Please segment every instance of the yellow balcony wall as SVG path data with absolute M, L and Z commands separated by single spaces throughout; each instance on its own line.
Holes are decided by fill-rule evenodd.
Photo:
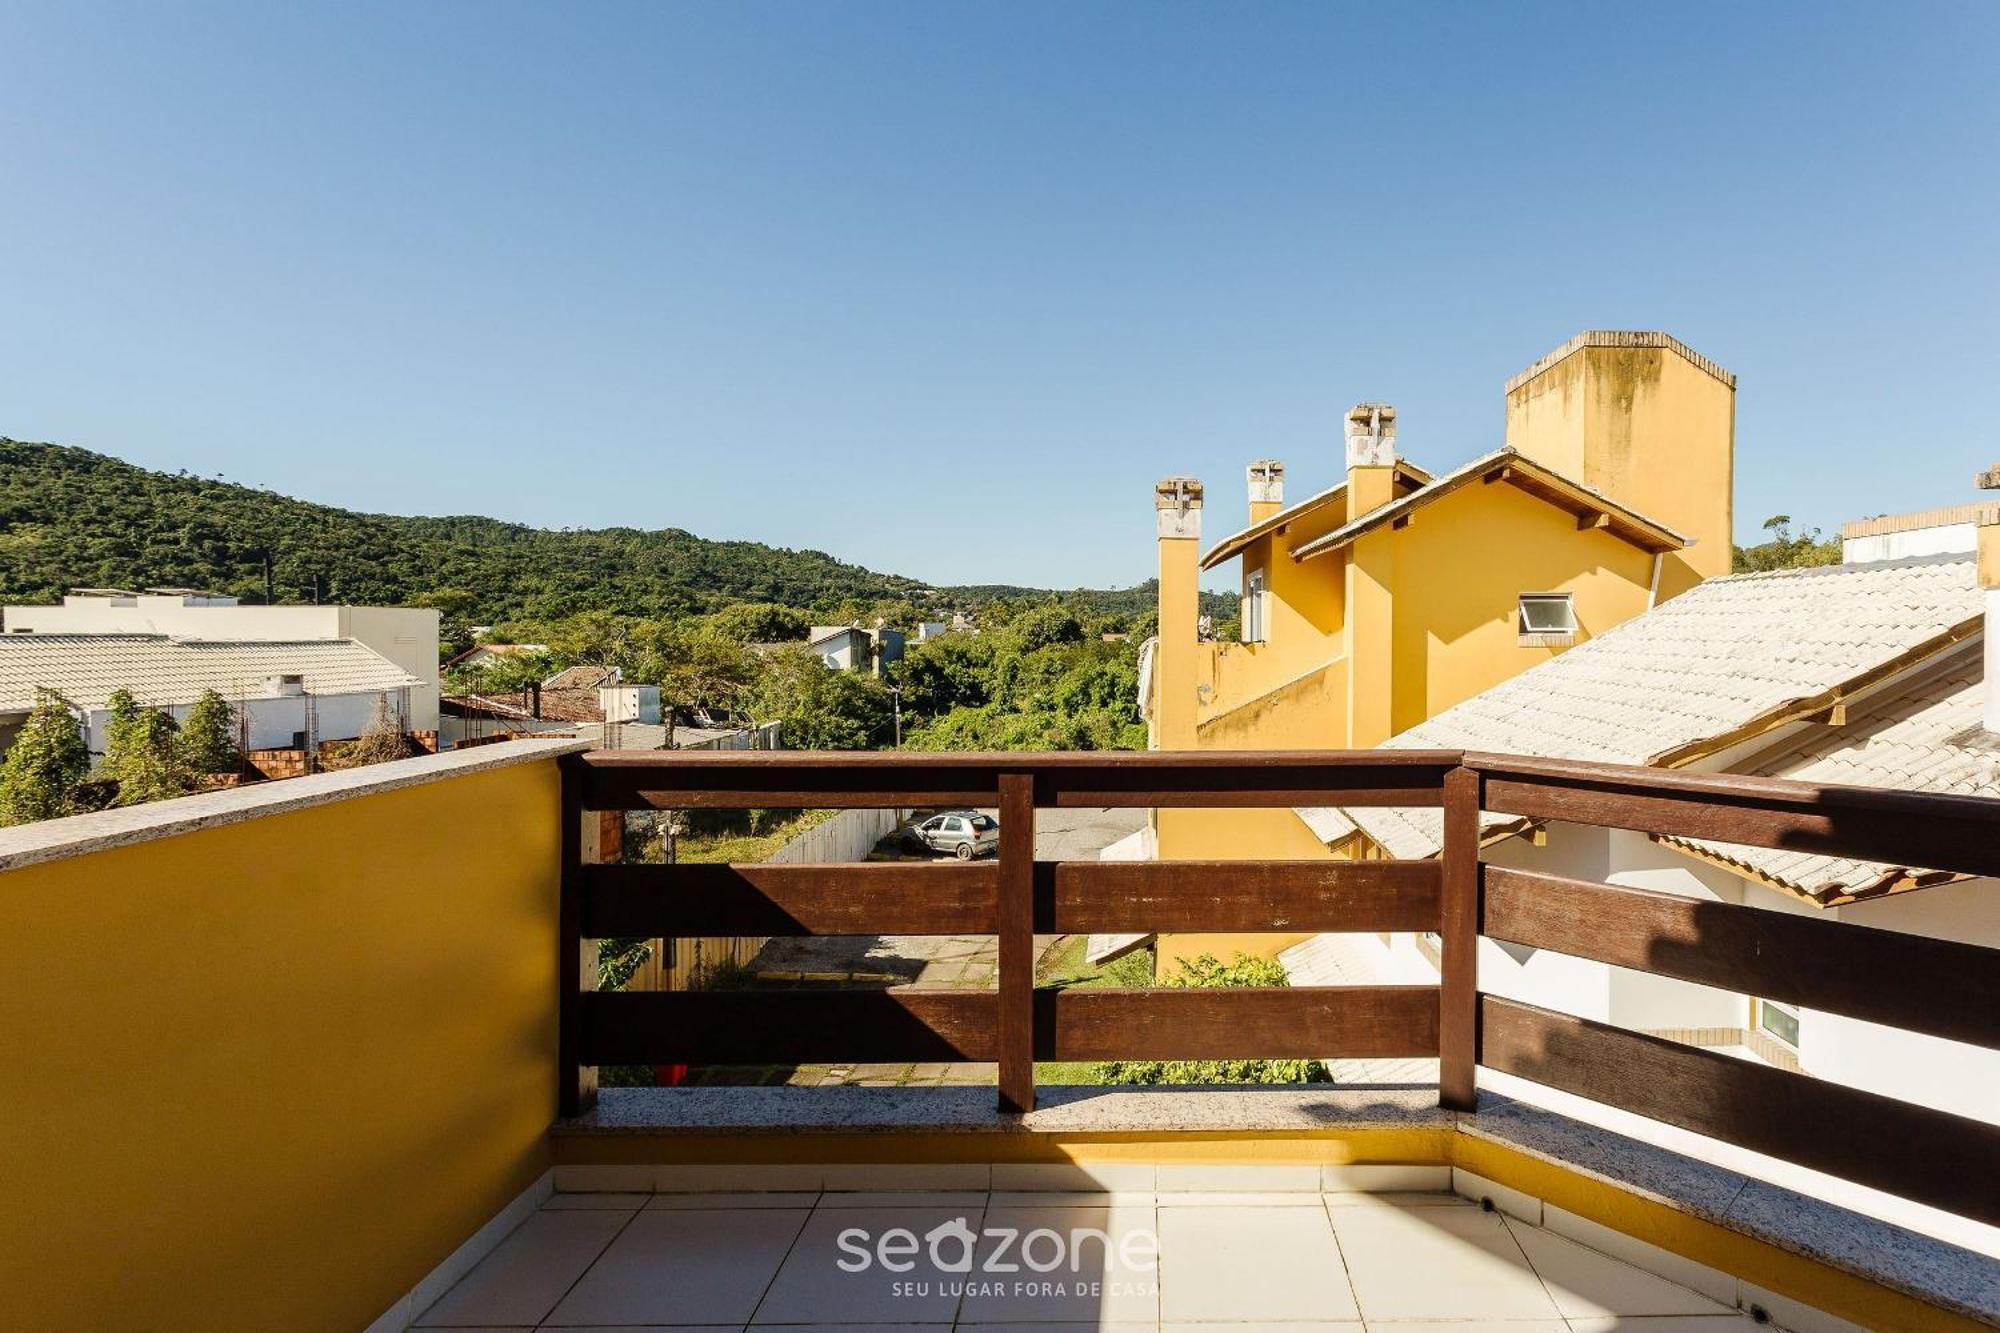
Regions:
M 391 790 L 363 790 L 319 804 L 0 870 L 0 1031 L 7 1032 L 7 1074 L 0 1091 L 0 1275 L 10 1328 L 354 1329 L 365 1327 L 547 1170 L 555 1085 L 559 791 L 554 745 L 523 742 L 506 761 L 493 749 L 386 765 L 370 774 L 429 764 L 433 779 Z M 24 838 L 258 797 L 270 801 L 353 784 L 347 773 L 0 832 L 0 865 Z

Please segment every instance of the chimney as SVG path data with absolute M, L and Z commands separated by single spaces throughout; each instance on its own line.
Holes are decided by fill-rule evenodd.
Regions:
M 1592 330 L 1579 333 L 1506 383 L 1506 446 L 1693 539 L 1693 546 L 1665 557 L 1659 592 L 1662 601 L 1704 579 L 1731 572 L 1735 376 L 1668 333 L 1658 331 Z
M 2000 736 L 2000 512 L 1995 512 L 1978 528 L 1977 571 L 1984 598 L 1984 726 L 1987 732 Z M 2000 490 L 2000 463 L 1979 476 L 1978 483 L 1982 489 Z
M 1249 519 L 1253 525 L 1279 512 L 1283 505 L 1284 467 L 1281 461 L 1273 459 L 1261 459 L 1250 464 L 1247 471 L 1248 483 Z
M 1199 541 L 1203 489 L 1199 479 L 1175 475 L 1157 483 L 1155 495 L 1158 560 L 1158 638 L 1154 653 L 1155 704 L 1152 715 L 1154 748 L 1166 750 L 1195 749 L 1199 599 Z
M 1359 403 L 1348 411 L 1345 426 L 1346 460 L 1348 476 L 1347 499 L 1347 521 L 1351 522 L 1394 499 L 1394 468 L 1396 461 L 1396 409 L 1385 403 Z

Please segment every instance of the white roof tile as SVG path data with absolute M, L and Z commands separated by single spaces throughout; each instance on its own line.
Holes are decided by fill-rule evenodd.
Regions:
M 1821 695 L 1926 643 L 1979 621 L 1983 606 L 1972 558 L 1961 554 L 1886 562 L 1770 572 L 1712 579 L 1388 740 L 1387 748 L 1448 748 L 1645 765 L 1695 742 L 1722 736 L 1771 712 Z M 1440 819 L 1435 811 L 1391 809 L 1299 810 L 1316 832 L 1351 821 L 1396 858 L 1423 858 L 1438 852 Z
M 22 711 L 32 707 L 37 687 L 55 690 L 77 708 L 102 708 L 117 689 L 128 689 L 142 703 L 161 707 L 190 704 L 210 687 L 230 699 L 271 697 L 266 681 L 279 674 L 303 674 L 306 691 L 321 696 L 390 690 L 420 683 L 397 666 L 353 640 L 335 639 L 286 642 L 235 642 L 180 639 L 162 635 L 25 634 L 0 634 L 0 711 Z
M 1817 782 L 2000 797 L 2000 742 L 1982 729 L 1984 684 L 1978 646 L 1954 653 L 1938 668 L 1868 705 L 1843 728 L 1813 734 L 1740 770 L 1751 774 Z M 1696 839 L 1661 838 L 1662 842 L 1689 848 L 1763 878 L 1825 900 L 1862 894 L 1901 880 L 1935 873 L 1920 867 L 1884 864 Z

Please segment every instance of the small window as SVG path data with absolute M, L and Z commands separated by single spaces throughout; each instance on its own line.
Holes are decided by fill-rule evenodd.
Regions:
M 1794 1050 L 1798 1048 L 1800 1029 L 1799 1011 L 1794 1007 L 1760 999 L 1755 1001 L 1758 1027 Z
M 998 826 L 996 820 L 989 816 L 982 814 L 971 817 L 971 823 L 974 831 L 983 832 Z
M 1263 643 L 1266 638 L 1266 576 L 1264 570 L 1256 570 L 1247 576 L 1241 609 L 1241 638 L 1243 643 Z
M 1518 624 L 1519 632 L 1524 635 L 1570 635 L 1577 631 L 1571 595 L 1566 593 L 1553 594 L 1525 593 L 1519 597 Z

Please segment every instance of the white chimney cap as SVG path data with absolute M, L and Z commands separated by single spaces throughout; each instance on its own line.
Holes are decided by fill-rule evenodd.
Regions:
M 1396 410 L 1391 404 L 1364 402 L 1353 406 L 1347 414 L 1345 428 L 1347 464 L 1348 468 L 1393 466 L 1396 460 Z
M 1155 496 L 1158 537 L 1198 538 L 1200 534 L 1200 513 L 1203 502 L 1203 483 L 1191 476 L 1170 476 L 1157 483 Z

